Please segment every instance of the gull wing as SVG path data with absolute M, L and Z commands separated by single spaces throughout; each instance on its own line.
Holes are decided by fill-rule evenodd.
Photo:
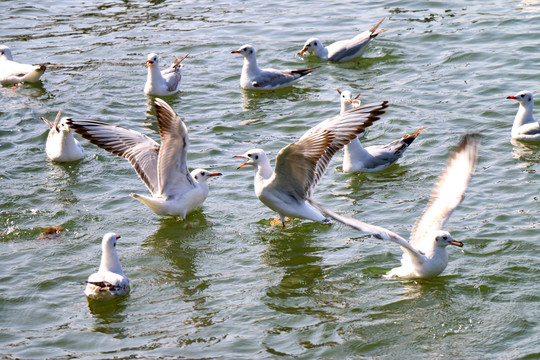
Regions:
M 349 40 L 342 40 L 329 45 L 327 48 L 329 52 L 329 60 L 334 61 L 339 61 L 355 56 L 358 52 L 363 51 L 362 49 L 367 46 L 372 39 L 386 30 L 377 30 L 378 26 L 386 19 L 384 17 L 375 25 L 372 28 L 357 35 L 353 38 Z
M 353 139 L 363 132 L 376 121 L 380 119 L 380 115 L 385 113 L 384 109 L 388 108 L 388 101 L 382 101 L 384 102 L 367 104 L 350 110 L 326 120 L 316 126 L 308 131 L 300 138 L 299 142 L 306 141 L 313 136 L 321 132 L 329 131 L 333 136 L 333 140 L 330 146 L 321 155 L 314 171 L 314 181 L 306 184 L 306 190 L 308 197 L 311 197 L 311 193 L 318 182 L 325 172 L 328 165 L 333 156 Z
M 427 236 L 437 230 L 441 230 L 453 211 L 463 200 L 465 191 L 476 166 L 480 139 L 478 135 L 465 135 L 462 139 L 457 147 L 450 156 L 445 168 L 439 177 L 435 185 L 431 195 L 431 199 L 423 213 L 414 226 L 411 236 L 411 244 L 419 249 L 421 242 L 426 240 Z
M 274 177 L 271 185 L 290 191 L 297 199 L 304 199 L 310 196 L 314 188 L 324 173 L 333 155 L 361 133 L 375 121 L 380 119 L 379 115 L 383 114 L 385 109 L 388 105 L 387 100 L 380 103 L 375 103 L 356 108 L 326 120 L 309 130 L 297 141 L 280 150 L 277 157 Z
M 154 103 L 156 111 L 159 130 L 161 138 L 161 147 L 157 167 L 158 174 L 159 194 L 166 196 L 170 196 L 184 192 L 188 189 L 195 187 L 195 182 L 188 169 L 187 164 L 187 153 L 189 142 L 187 128 L 180 118 L 170 106 L 163 99 L 155 98 Z
M 71 118 L 66 120 L 69 126 L 84 138 L 103 149 L 128 160 L 144 183 L 152 194 L 156 194 L 158 187 L 158 176 L 157 174 L 158 156 L 160 149 L 160 145 L 150 138 L 136 131 L 127 129 L 99 121 L 72 119 Z
M 288 70 L 262 69 L 261 73 L 257 75 L 252 84 L 254 87 L 264 88 L 268 87 L 273 88 L 282 86 L 286 85 L 296 80 L 298 80 L 312 72 L 315 68 L 306 68 L 308 69 Z
M 308 202 L 326 216 L 360 231 L 371 235 L 378 239 L 389 240 L 394 242 L 401 246 L 402 250 L 417 258 L 421 264 L 425 261 L 425 256 L 411 245 L 408 241 L 390 230 L 377 226 L 368 224 L 356 219 L 338 214 L 326 209 L 319 204 L 308 198 Z

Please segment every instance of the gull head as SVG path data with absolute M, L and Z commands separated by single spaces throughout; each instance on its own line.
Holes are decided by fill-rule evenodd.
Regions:
M 212 172 L 205 169 L 199 169 L 201 168 L 197 169 L 196 169 L 191 172 L 192 177 L 199 183 L 207 182 L 207 180 L 213 177 L 217 176 L 221 176 L 222 174 L 218 172 Z
M 320 49 L 324 48 L 320 40 L 316 38 L 311 38 L 306 41 L 306 42 L 303 48 L 296 54 L 300 55 L 304 54 L 307 51 L 311 53 L 317 53 L 319 49 Z
M 103 252 L 114 250 L 115 250 L 117 241 L 120 237 L 121 236 L 114 233 L 108 233 L 103 236 L 102 244 L 102 248 Z
M 435 240 L 436 246 L 443 247 L 443 248 L 449 245 L 453 245 L 459 247 L 463 247 L 464 244 L 460 241 L 459 240 L 455 240 L 447 231 L 444 231 L 440 230 L 442 231 L 437 231 L 435 234 Z
M 11 55 L 11 51 L 8 46 L 2 45 L 0 45 L 0 60 L 13 60 L 12 53 Z
M 527 107 L 533 104 L 533 96 L 531 92 L 529 91 L 522 91 L 512 96 L 508 96 L 507 99 L 512 99 L 518 101 L 522 106 Z
M 264 150 L 260 149 L 253 149 L 248 151 L 242 155 L 236 155 L 235 157 L 246 159 L 246 162 L 236 168 L 239 169 L 247 165 L 251 165 L 252 166 L 257 167 L 260 162 L 267 158 L 266 154 L 265 154 Z
M 59 132 L 68 133 L 72 133 L 69 125 L 68 122 L 71 119 L 67 117 L 63 117 L 59 122 L 56 129 Z
M 247 44 L 245 45 L 244 45 L 237 50 L 233 50 L 231 53 L 241 54 L 242 55 L 246 58 L 251 58 L 255 57 L 256 54 L 255 49 L 252 45 Z
M 357 107 L 360 106 L 361 102 L 358 98 L 359 98 L 361 94 L 356 95 L 353 100 L 352 95 L 352 94 L 349 90 L 341 91 L 338 89 L 336 89 L 339 94 L 340 94 L 341 108 L 341 112 L 347 111 Z
M 149 67 L 155 64 L 157 65 L 159 60 L 158 55 L 154 53 L 152 53 L 147 56 L 147 63 L 146 67 Z

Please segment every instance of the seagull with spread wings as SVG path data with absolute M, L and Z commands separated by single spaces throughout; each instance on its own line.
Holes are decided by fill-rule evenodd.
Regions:
M 196 169 L 189 173 L 187 165 L 187 152 L 189 143 L 187 127 L 170 106 L 163 100 L 156 98 L 154 104 L 157 114 L 158 127 L 161 138 L 161 145 L 147 136 L 136 131 L 98 121 L 90 120 L 68 119 L 68 124 L 79 134 L 94 144 L 112 153 L 128 160 L 151 193 L 152 197 L 133 193 L 130 195 L 145 205 L 158 215 L 173 218 L 180 217 L 185 220 L 186 215 L 201 205 L 207 197 L 209 190 L 207 180 L 212 177 L 221 175 L 221 173 L 213 172 L 203 169 Z
M 306 202 L 325 171 L 333 155 L 360 133 L 379 119 L 388 105 L 387 101 L 362 106 L 346 113 L 335 116 L 320 123 L 308 131 L 297 141 L 285 147 L 279 151 L 276 161 L 275 170 L 271 168 L 270 161 L 263 149 L 252 149 L 241 155 L 235 156 L 248 160 L 237 168 L 250 165 L 255 168 L 254 184 L 256 195 L 262 203 L 279 214 L 284 228 L 285 217 L 300 218 L 326 223 L 328 219 L 316 209 Z
M 448 263 L 448 255 L 445 248 L 449 245 L 462 247 L 463 243 L 453 238 L 449 232 L 442 230 L 453 211 L 463 200 L 465 191 L 476 166 L 478 154 L 479 138 L 474 135 L 466 135 L 450 156 L 445 169 L 439 177 L 432 192 L 430 201 L 422 215 L 417 221 L 412 231 L 410 242 L 393 232 L 378 226 L 371 225 L 356 219 L 338 214 L 324 208 L 312 200 L 308 200 L 313 206 L 327 216 L 335 220 L 365 233 L 370 234 L 379 239 L 389 240 L 399 244 L 403 252 L 401 266 L 393 269 L 386 275 L 390 277 L 398 277 L 406 279 L 413 279 L 434 277 L 443 272 Z

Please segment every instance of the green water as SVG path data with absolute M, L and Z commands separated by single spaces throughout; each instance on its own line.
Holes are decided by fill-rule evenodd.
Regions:
M 510 142 L 510 128 L 518 105 L 505 97 L 527 89 L 537 93 L 539 80 L 540 5 L 532 1 L 432 2 L 411 0 L 356 2 L 297 1 L 237 2 L 215 1 L 106 1 L 3 1 L 0 42 L 10 46 L 16 61 L 63 65 L 46 71 L 39 86 L 0 87 L 0 200 L 0 358 L 209 358 L 213 359 L 314 358 L 464 358 L 507 359 L 540 358 L 540 250 L 538 246 L 538 177 L 540 145 Z M 252 170 L 235 168 L 242 162 L 232 157 L 254 147 L 264 148 L 271 158 L 310 127 L 340 111 L 336 88 L 361 93 L 364 102 L 388 100 L 392 106 L 362 141 L 370 145 L 387 143 L 422 126 L 427 127 L 397 164 L 378 174 L 342 174 L 339 152 L 315 191 L 315 198 L 328 208 L 389 229 L 405 237 L 429 200 L 431 189 L 450 152 L 464 132 L 475 131 L 483 136 L 478 168 L 464 200 L 444 227 L 466 247 L 449 249 L 450 263 L 441 277 L 428 281 L 416 282 L 384 279 L 382 274 L 399 265 L 400 248 L 337 224 L 328 226 L 297 220 L 283 229 L 269 224 L 274 214 L 254 197 Z M 165 98 L 184 120 L 190 131 L 189 167 L 204 167 L 225 175 L 210 182 L 210 194 L 202 209 L 188 216 L 188 224 L 160 218 L 128 195 L 148 192 L 128 162 L 83 141 L 87 156 L 81 163 L 64 165 L 48 162 L 44 149 L 48 130 L 38 117 L 53 118 L 61 108 L 65 115 L 107 121 L 159 138 L 149 102 L 143 93 L 146 55 L 156 51 L 165 65 L 188 52 L 180 94 Z M 110 303 L 88 302 L 83 293 L 85 280 L 99 265 L 101 236 L 110 230 L 122 236 L 117 246 L 124 271 L 133 284 L 130 295 Z M 250 92 L 239 89 L 242 56 L 229 53 L 247 42 L 257 47 L 260 66 L 282 68 L 321 66 L 311 76 L 291 88 L 273 92 Z M 374 40 L 361 60 L 340 65 L 295 57 L 308 37 L 317 36 L 326 44 L 367 29 L 385 16 L 382 28 L 391 29 Z M 56 239 L 39 238 L 43 227 L 62 225 L 66 230 Z

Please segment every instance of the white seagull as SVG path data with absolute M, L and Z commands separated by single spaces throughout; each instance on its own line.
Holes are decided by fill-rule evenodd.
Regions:
M 104 235 L 102 242 L 102 253 L 100 266 L 98 272 L 91 274 L 86 282 L 85 295 L 93 299 L 98 298 L 102 299 L 104 298 L 125 295 L 130 291 L 129 280 L 123 273 L 116 249 L 116 243 L 120 236 L 113 233 L 108 233 Z
M 243 89 L 260 90 L 271 90 L 286 87 L 291 85 L 302 79 L 311 73 L 315 68 L 310 68 L 295 70 L 286 70 L 264 69 L 258 68 L 255 49 L 252 45 L 243 45 L 240 49 L 232 51 L 231 53 L 237 53 L 244 56 L 244 62 L 240 80 L 240 84 Z
M 189 173 L 187 165 L 187 153 L 189 142 L 187 128 L 180 118 L 166 102 L 156 97 L 154 102 L 161 141 L 161 145 L 147 136 L 135 131 L 98 121 L 88 120 L 68 119 L 68 123 L 75 131 L 94 144 L 129 161 L 152 195 L 152 197 L 132 193 L 130 195 L 145 205 L 158 215 L 173 218 L 180 217 L 184 220 L 188 213 L 200 206 L 206 200 L 209 190 L 207 180 L 212 177 L 221 175 L 221 173 L 208 171 L 204 169 L 197 169 Z
M 179 91 L 181 79 L 181 68 L 184 66 L 180 63 L 190 54 L 186 54 L 183 58 L 179 59 L 175 56 L 173 64 L 167 70 L 160 71 L 159 66 L 159 58 L 157 54 L 152 53 L 147 56 L 147 80 L 144 89 L 145 95 L 160 96 L 164 96 L 171 95 Z
M 75 139 L 65 117 L 60 120 L 62 111 L 59 111 L 53 124 L 44 117 L 39 118 L 42 120 L 48 125 L 50 129 L 46 143 L 46 153 L 50 160 L 60 162 L 66 162 L 77 161 L 83 159 L 85 155 L 84 150 L 79 141 Z
M 338 41 L 333 43 L 326 47 L 324 47 L 319 39 L 315 38 L 311 38 L 307 40 L 303 48 L 298 53 L 298 55 L 302 55 L 307 51 L 324 60 L 338 62 L 350 60 L 361 56 L 372 39 L 386 30 L 377 30 L 378 26 L 382 23 L 385 18 L 384 18 L 369 30 L 361 33 L 351 39 Z
M 241 155 L 236 156 L 248 160 L 237 168 L 247 165 L 253 165 L 255 169 L 254 183 L 255 192 L 260 201 L 271 209 L 279 213 L 283 228 L 285 224 L 285 217 L 302 218 L 325 223 L 329 221 L 322 214 L 307 203 L 306 199 L 310 197 L 316 185 L 324 173 L 333 155 L 352 139 L 376 121 L 388 105 L 387 101 L 370 104 L 360 107 L 344 114 L 338 115 L 324 121 L 309 130 L 297 141 L 285 147 L 279 151 L 276 161 L 275 170 L 272 169 L 268 157 L 262 149 L 252 149 Z
M 519 102 L 519 107 L 514 120 L 511 132 L 511 137 L 515 139 L 527 141 L 540 141 L 540 123 L 533 118 L 533 96 L 531 92 L 527 91 L 522 91 L 513 96 L 508 96 L 507 99 L 512 99 Z
M 406 134 L 400 139 L 394 141 L 386 145 L 377 145 L 364 148 L 358 138 L 353 139 L 349 144 L 344 146 L 343 172 L 347 173 L 358 172 L 373 172 L 382 171 L 397 161 L 403 154 L 424 128 L 420 127 L 411 135 Z M 341 100 L 341 114 L 360 105 L 359 94 L 353 99 L 350 91 L 346 90 L 342 92 L 338 88 Z
M 37 82 L 45 71 L 47 67 L 44 65 L 32 65 L 19 63 L 13 60 L 11 50 L 6 45 L 0 45 L 0 84 L 4 85 L 15 84 L 23 82 Z
M 362 232 L 370 234 L 379 239 L 390 240 L 400 245 L 403 252 L 400 267 L 393 269 L 387 273 L 388 277 L 398 277 L 406 279 L 414 279 L 434 277 L 442 273 L 448 263 L 448 255 L 445 248 L 449 245 L 463 247 L 463 242 L 454 239 L 447 231 L 441 230 L 453 211 L 463 200 L 465 191 L 476 166 L 478 152 L 479 138 L 473 135 L 466 135 L 455 150 L 450 156 L 445 169 L 440 176 L 432 192 L 431 199 L 423 213 L 416 223 L 413 229 L 410 242 L 393 232 L 383 228 L 365 223 L 350 217 L 339 215 L 322 207 L 310 199 L 310 203 L 326 215 L 342 223 L 352 227 Z

